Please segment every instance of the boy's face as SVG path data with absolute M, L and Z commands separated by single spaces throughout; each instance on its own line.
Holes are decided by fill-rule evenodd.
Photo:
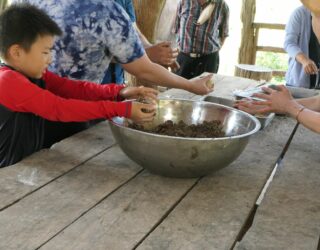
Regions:
M 54 37 L 49 35 L 39 36 L 35 42 L 32 45 L 29 51 L 27 52 L 22 48 L 21 48 L 18 61 L 17 60 L 18 66 L 18 70 L 25 75 L 32 78 L 37 78 L 37 79 L 41 78 L 43 74 L 52 60 L 51 55 L 51 50 L 53 46 L 54 42 Z

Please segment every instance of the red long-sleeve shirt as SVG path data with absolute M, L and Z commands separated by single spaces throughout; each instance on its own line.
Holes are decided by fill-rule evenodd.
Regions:
M 104 85 L 100 85 L 88 82 L 72 80 L 60 77 L 47 70 L 42 78 L 46 84 L 45 90 L 30 82 L 30 80 L 18 72 L 3 66 L 0 70 L 0 104 L 15 112 L 28 112 L 53 121 L 73 122 L 85 121 L 100 118 L 111 118 L 117 116 L 130 117 L 131 113 L 131 102 L 113 102 L 120 99 L 118 95 L 120 90 L 125 87 L 113 84 Z
M 66 78 L 62 78 L 48 71 L 45 72 L 42 79 L 38 80 L 34 79 L 29 79 L 20 73 L 3 65 L 0 69 L 0 167 L 6 166 L 16 163 L 26 156 L 31 154 L 37 151 L 43 147 L 44 131 L 44 120 L 67 122 L 77 122 L 86 121 L 99 118 L 110 118 L 117 116 L 130 117 L 131 113 L 131 102 L 113 102 L 116 100 L 120 100 L 119 91 L 125 87 L 113 84 L 105 85 L 100 85 L 88 82 L 71 80 Z

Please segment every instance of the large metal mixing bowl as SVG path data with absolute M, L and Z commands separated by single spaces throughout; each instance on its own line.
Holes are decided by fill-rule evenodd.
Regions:
M 154 173 L 166 176 L 175 177 L 198 177 L 203 176 L 211 172 L 225 167 L 236 159 L 241 153 L 247 145 L 250 136 L 259 131 L 260 125 L 259 121 L 254 117 L 246 113 L 233 108 L 218 104 L 175 99 L 165 99 L 159 100 L 157 114 L 153 122 L 146 126 L 153 127 L 168 120 L 175 122 L 182 120 L 188 124 L 198 124 L 204 121 L 220 120 L 227 137 L 219 138 L 186 138 L 167 136 L 148 133 L 132 129 L 127 127 L 128 121 L 125 119 L 117 117 L 111 121 L 111 129 L 116 140 L 122 149 L 130 158 L 143 167 Z

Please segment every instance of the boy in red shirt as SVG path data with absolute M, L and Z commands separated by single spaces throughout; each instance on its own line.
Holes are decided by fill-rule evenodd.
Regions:
M 127 87 L 113 84 L 107 85 L 100 85 L 93 83 L 62 78 L 46 70 L 51 61 L 51 52 L 54 42 L 54 36 L 61 35 L 61 31 L 57 24 L 45 13 L 31 4 L 15 4 L 6 9 L 0 16 L 0 54 L 4 63 L 0 66 L 0 167 L 11 165 L 42 148 L 45 144 L 46 135 L 45 126 L 45 121 L 74 122 L 81 122 L 101 118 L 109 119 L 115 116 L 120 116 L 129 118 L 136 122 L 144 122 L 151 121 L 155 113 L 155 104 L 145 104 L 134 102 L 114 102 L 128 98 L 136 98 L 140 96 L 156 99 L 157 91 L 143 87 Z M 148 113 L 142 112 L 143 108 L 152 112 Z

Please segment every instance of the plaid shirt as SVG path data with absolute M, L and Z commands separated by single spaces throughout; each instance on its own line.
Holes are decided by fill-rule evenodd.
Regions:
M 229 9 L 227 4 L 223 1 L 218 1 L 214 4 L 216 5 L 211 18 L 202 25 L 195 25 L 202 11 L 207 5 L 205 0 L 180 0 L 178 4 L 174 27 L 173 26 L 173 31 L 177 36 L 177 41 L 181 51 L 185 53 L 210 54 L 217 51 L 221 48 L 224 38 L 228 36 L 229 28 Z

